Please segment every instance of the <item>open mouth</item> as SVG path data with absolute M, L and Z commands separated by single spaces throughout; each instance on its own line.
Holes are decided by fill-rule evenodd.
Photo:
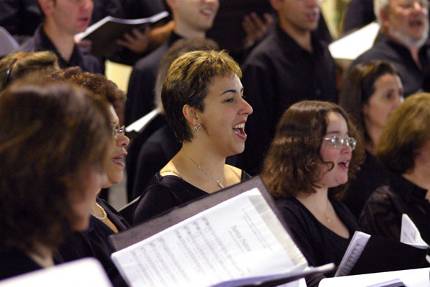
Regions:
M 341 168 L 345 170 L 348 170 L 350 162 L 349 160 L 344 160 L 346 161 L 341 161 L 336 164 Z
M 214 9 L 207 7 L 208 8 L 204 8 L 200 9 L 200 13 L 207 17 L 212 17 L 215 13 L 214 14 Z
M 423 26 L 424 25 L 424 21 L 421 19 L 415 19 L 410 21 L 409 22 L 409 26 L 413 28 L 418 28 Z
M 121 155 L 119 155 L 112 158 L 112 162 L 117 165 L 118 165 L 123 168 L 125 167 L 125 155 L 123 154 Z
M 242 124 L 235 125 L 233 128 L 234 133 L 239 137 L 244 140 L 245 140 L 247 136 L 245 130 L 245 123 L 240 123 Z

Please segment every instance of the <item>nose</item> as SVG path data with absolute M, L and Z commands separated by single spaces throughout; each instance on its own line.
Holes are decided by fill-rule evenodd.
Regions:
M 243 98 L 242 99 L 242 106 L 241 110 L 242 114 L 244 114 L 249 115 L 253 113 L 253 109 L 251 105 Z
M 82 9 L 89 10 L 92 12 L 93 8 L 93 0 L 84 0 L 80 3 L 82 3 Z
M 130 142 L 130 139 L 124 134 L 126 133 L 118 133 L 115 137 L 116 146 L 118 147 L 122 147 L 127 148 Z

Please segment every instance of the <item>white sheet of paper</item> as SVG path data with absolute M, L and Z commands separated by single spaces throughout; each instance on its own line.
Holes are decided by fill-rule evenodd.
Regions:
M 279 221 L 257 188 L 254 188 L 204 211 L 177 224 L 157 234 L 117 252 L 112 255 L 113 260 L 132 287 L 147 286 L 208 286 L 223 281 L 249 276 L 265 275 L 283 272 L 300 267 L 305 268 L 307 262 Z
M 364 27 L 340 39 L 335 41 L 329 45 L 329 50 L 333 58 L 337 59 L 348 60 L 353 60 L 366 51 L 372 47 L 379 30 L 379 23 L 373 22 Z
M 88 258 L 59 265 L 38 271 L 33 272 L 2 281 L 0 281 L 0 287 L 59 287 L 57 286 L 66 287 L 88 286 L 107 287 L 112 287 L 112 286 L 104 270 L 100 264 L 96 259 Z
M 371 235 L 356 230 L 342 259 L 336 272 L 335 276 L 341 276 L 348 275 L 361 255 Z
M 402 217 L 402 221 L 400 238 L 400 242 L 410 245 L 415 247 L 424 249 L 429 248 L 429 245 L 423 240 L 419 231 L 415 224 L 413 222 L 407 214 L 403 214 Z
M 397 271 L 386 272 L 357 275 L 338 277 L 328 278 L 324 279 L 320 282 L 319 287 L 360 287 L 373 285 L 379 283 L 397 279 L 403 282 L 406 286 L 411 287 L 430 287 L 429 274 L 430 268 L 423 268 L 419 269 L 413 269 Z

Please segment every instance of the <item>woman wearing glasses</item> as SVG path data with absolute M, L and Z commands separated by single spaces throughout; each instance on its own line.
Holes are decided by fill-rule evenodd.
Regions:
M 92 205 L 92 214 L 88 230 L 82 232 L 76 233 L 65 242 L 59 250 L 62 257 L 65 261 L 69 261 L 86 257 L 95 257 L 101 262 L 114 286 L 126 286 L 126 285 L 110 258 L 112 251 L 111 247 L 108 242 L 108 236 L 128 229 L 129 225 L 119 214 L 118 212 L 105 201 L 99 197 L 95 200 Z M 125 95 L 115 84 L 104 77 L 104 76 L 81 71 L 79 68 L 69 68 L 52 74 L 51 77 L 57 80 L 68 81 L 79 86 L 87 89 L 107 103 L 109 107 L 112 130 L 114 137 L 114 143 L 106 169 L 107 180 L 100 186 L 99 193 L 102 188 L 108 188 L 115 184 L 121 182 L 124 176 L 125 158 L 127 154 L 127 147 L 129 143 L 129 139 L 124 133 L 124 127 L 120 126 L 120 122 L 117 114 L 125 99 Z
M 291 106 L 283 115 L 278 125 L 276 134 L 264 163 L 261 176 L 273 196 L 299 247 L 311 266 L 315 266 L 332 262 L 339 264 L 352 235 L 357 228 L 357 224 L 355 218 L 345 206 L 336 199 L 342 187 L 356 170 L 363 154 L 362 148 L 357 142 L 357 132 L 344 110 L 336 104 L 317 101 L 302 101 Z M 308 286 L 315 284 L 320 278 L 314 278 Z
M 372 194 L 364 207 L 360 220 L 360 224 L 366 232 L 398 240 L 400 237 L 402 214 L 407 214 L 415 224 L 426 242 L 430 244 L 430 124 L 430 93 L 422 93 L 408 97 L 400 107 L 391 115 L 383 132 L 375 153 L 381 161 L 392 173 L 389 179 L 389 184 L 378 188 Z

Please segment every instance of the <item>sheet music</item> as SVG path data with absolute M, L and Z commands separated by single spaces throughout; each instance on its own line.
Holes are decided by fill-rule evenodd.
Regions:
M 415 224 L 413 222 L 407 214 L 403 214 L 402 217 L 402 221 L 400 238 L 400 242 L 413 246 L 418 248 L 425 249 L 429 248 L 429 245 L 423 240 L 419 231 Z
M 371 286 L 380 283 L 386 282 L 391 280 L 395 280 L 403 282 L 405 286 L 412 287 L 430 287 L 429 274 L 430 268 L 421 268 L 419 269 L 410 269 L 406 270 L 385 272 L 365 274 L 330 278 L 325 278 L 320 282 L 319 287 L 356 287 Z
M 356 230 L 342 259 L 340 264 L 336 272 L 335 276 L 343 276 L 348 275 L 361 255 L 371 235 Z
M 108 287 L 112 287 L 112 286 L 101 264 L 96 259 L 88 258 L 67 263 L 15 277 L 0 282 L 0 287 L 23 287 L 21 286 L 30 287 L 59 287 L 57 286 L 66 287 L 87 286 Z
M 333 58 L 337 59 L 352 60 L 356 59 L 360 55 L 372 47 L 379 30 L 379 23 L 373 22 L 364 27 L 350 34 L 335 41 L 329 45 L 329 50 Z
M 265 275 L 284 272 L 300 267 L 305 268 L 307 264 L 305 259 L 279 221 L 257 188 L 253 188 L 218 205 L 185 220 L 147 239 L 114 253 L 112 257 L 114 262 L 133 287 L 144 286 L 209 286 L 222 281 L 250 276 Z

